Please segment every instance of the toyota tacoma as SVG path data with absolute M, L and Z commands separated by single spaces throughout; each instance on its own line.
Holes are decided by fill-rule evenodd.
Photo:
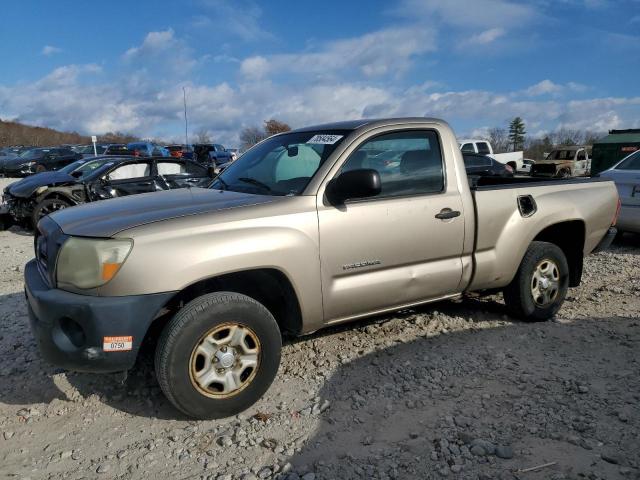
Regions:
M 218 418 L 233 415 L 251 406 L 268 390 L 280 365 L 282 334 L 305 335 L 327 326 L 475 292 L 502 292 L 510 314 L 527 321 L 547 320 L 559 311 L 569 288 L 580 285 L 584 256 L 611 243 L 619 203 L 614 183 L 603 179 L 547 179 L 487 177 L 469 185 L 461 152 L 452 129 L 442 120 L 421 118 L 349 121 L 300 129 L 270 137 L 250 149 L 205 188 L 179 189 L 108 200 L 57 211 L 40 220 L 35 238 L 35 258 L 24 269 L 31 325 L 44 358 L 64 368 L 98 373 L 130 370 L 152 327 L 161 332 L 155 347 L 155 368 L 162 391 L 179 410 L 195 418 Z

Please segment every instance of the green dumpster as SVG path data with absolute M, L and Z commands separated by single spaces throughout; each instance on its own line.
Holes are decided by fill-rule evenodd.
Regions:
M 609 135 L 599 140 L 593 145 L 591 171 L 592 176 L 609 168 L 628 155 L 640 149 L 640 129 L 629 129 L 627 130 L 610 130 Z

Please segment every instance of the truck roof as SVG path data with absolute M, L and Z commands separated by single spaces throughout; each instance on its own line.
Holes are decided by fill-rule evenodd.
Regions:
M 361 119 L 329 123 L 310 126 L 292 130 L 292 132 L 304 132 L 322 130 L 356 130 L 363 127 L 374 127 L 387 125 L 397 123 L 435 123 L 447 125 L 443 120 L 425 117 L 399 117 L 397 118 Z

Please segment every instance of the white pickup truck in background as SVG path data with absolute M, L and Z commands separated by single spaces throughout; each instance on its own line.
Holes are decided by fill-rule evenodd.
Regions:
M 517 173 L 530 173 L 531 169 L 531 161 L 524 162 L 524 152 L 522 151 L 504 153 L 500 154 L 494 153 L 492 146 L 488 141 L 481 139 L 463 139 L 458 141 L 460 148 L 463 153 L 478 153 L 484 155 L 489 155 L 497 161 L 503 164 L 508 165 Z

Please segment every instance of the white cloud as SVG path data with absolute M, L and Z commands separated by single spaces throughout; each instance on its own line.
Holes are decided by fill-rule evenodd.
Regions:
M 175 37 L 173 28 L 166 29 L 168 30 L 149 32 L 145 37 L 143 43 L 139 46 L 130 48 L 125 52 L 124 57 L 126 59 L 132 59 L 139 56 L 150 55 L 156 55 L 159 53 L 164 52 L 176 46 L 177 41 Z
M 162 71 L 172 70 L 179 73 L 187 72 L 197 66 L 198 60 L 193 57 L 193 50 L 187 45 L 185 41 L 177 37 L 173 29 L 169 28 L 165 30 L 148 32 L 140 46 L 130 47 L 122 56 L 126 63 L 145 67 L 152 66 L 155 62 L 163 67 Z M 206 56 L 200 60 L 207 60 Z
M 570 92 L 583 92 L 588 89 L 585 85 L 575 82 L 569 82 L 565 85 L 556 83 L 548 79 L 546 79 L 524 90 L 525 95 L 530 96 L 540 96 L 545 95 L 558 96 Z
M 420 17 L 431 20 L 435 17 L 446 24 L 461 27 L 474 27 L 487 29 L 512 25 L 520 25 L 531 20 L 537 16 L 536 10 L 533 6 L 506 0 L 445 0 L 402 0 L 399 7 L 394 12 L 401 16 L 414 19 Z
M 390 76 L 399 76 L 409 68 L 414 58 L 425 53 L 435 50 L 435 32 L 427 28 L 412 26 L 385 29 L 369 33 L 361 36 L 329 42 L 316 51 L 309 52 L 251 57 L 242 62 L 241 72 L 251 77 L 261 77 L 269 74 L 308 75 L 318 78 L 325 78 L 337 75 L 343 76 L 351 71 L 367 77 Z
M 526 92 L 470 90 L 459 91 L 447 90 L 440 84 L 427 81 L 401 89 L 390 86 L 373 86 L 364 82 L 329 79 L 322 82 L 292 86 L 265 79 L 258 81 L 250 80 L 233 85 L 223 81 L 209 84 L 190 82 L 168 85 L 136 75 L 128 75 L 110 82 L 102 78 L 99 65 L 63 65 L 35 82 L 13 86 L 0 86 L 0 118 L 16 118 L 24 122 L 93 134 L 116 130 L 132 132 L 144 137 L 163 137 L 177 140 L 182 124 L 182 86 L 186 86 L 191 133 L 204 126 L 216 139 L 231 146 L 237 145 L 239 132 L 244 126 L 259 125 L 266 119 L 275 117 L 295 126 L 352 118 L 388 116 L 434 116 L 443 118 L 453 124 L 504 125 L 506 120 L 518 115 L 524 118 L 531 131 L 547 131 L 562 127 L 604 131 L 612 127 L 640 127 L 640 97 L 612 97 L 582 100 L 564 100 L 552 95 L 544 99 L 530 96 Z M 571 93 L 569 84 L 561 85 L 550 81 L 537 84 L 540 90 L 555 91 L 560 85 L 567 94 Z
M 250 57 L 242 61 L 240 67 L 241 73 L 246 76 L 258 79 L 262 77 L 267 74 L 270 68 L 269 62 L 265 57 L 259 56 L 253 56 L 255 57 Z
M 196 28 L 203 28 L 210 29 L 213 35 L 230 35 L 245 41 L 253 41 L 273 39 L 273 35 L 261 27 L 260 22 L 262 15 L 262 10 L 256 2 L 249 0 L 201 0 L 201 4 L 208 8 L 210 13 L 198 15 L 192 19 L 192 25 Z
M 45 45 L 40 53 L 45 56 L 50 56 L 62 52 L 61 48 L 50 45 Z
M 470 46 L 487 45 L 492 43 L 499 38 L 503 37 L 506 32 L 503 28 L 497 27 L 485 30 L 478 34 L 472 36 L 467 40 L 462 43 L 465 45 Z

